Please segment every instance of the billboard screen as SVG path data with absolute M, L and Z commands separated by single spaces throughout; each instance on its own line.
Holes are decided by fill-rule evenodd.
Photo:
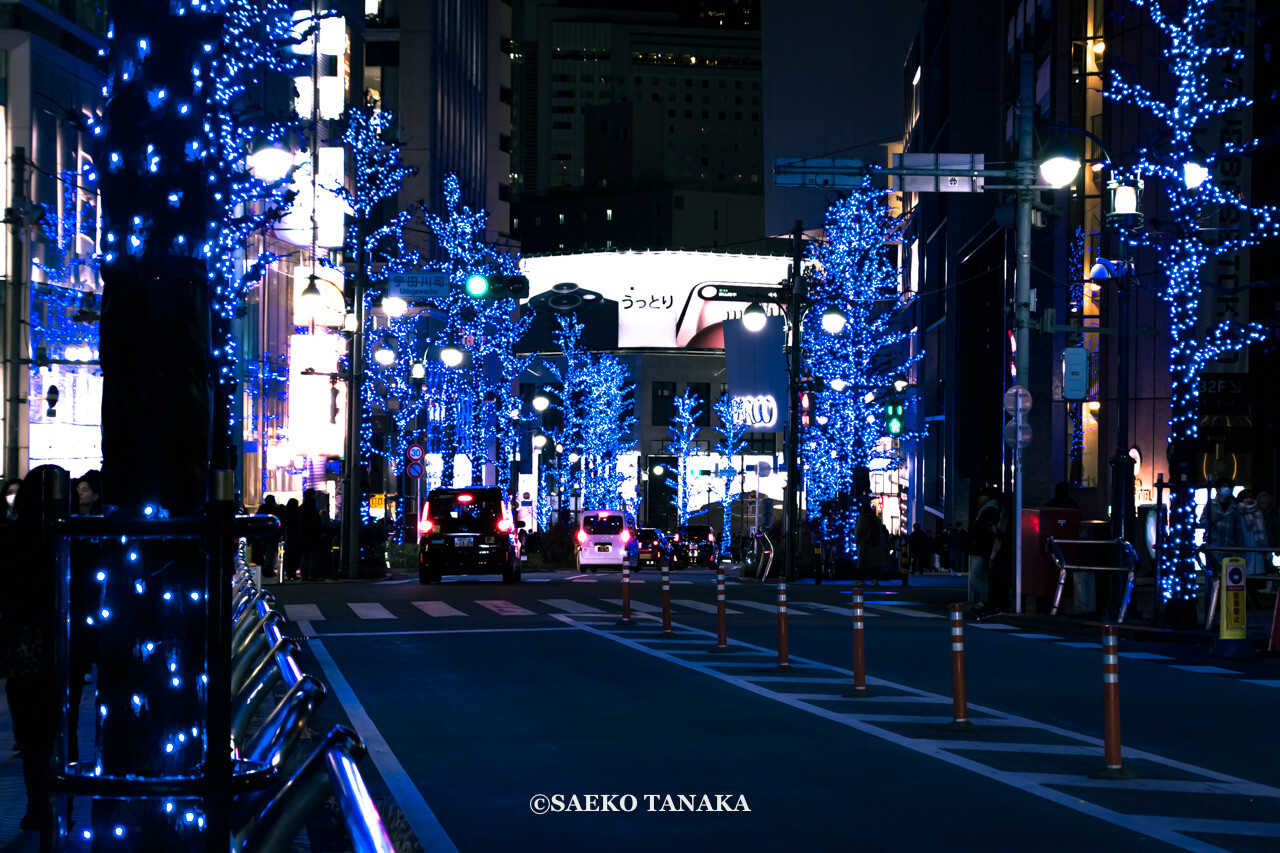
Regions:
M 525 304 L 536 311 L 534 323 L 520 348 L 525 351 L 557 350 L 554 340 L 558 314 L 576 314 L 584 325 L 583 345 L 589 349 L 670 348 L 723 349 L 723 321 L 740 317 L 749 303 L 705 299 L 697 293 L 702 284 L 730 284 L 773 287 L 787 278 L 789 257 L 670 251 L 647 252 L 607 252 L 524 258 L 521 271 L 530 281 L 530 297 Z M 778 306 L 766 305 L 768 313 L 780 313 Z

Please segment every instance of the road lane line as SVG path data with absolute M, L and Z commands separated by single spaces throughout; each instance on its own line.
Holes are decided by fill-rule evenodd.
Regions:
M 439 617 L 464 616 L 464 612 L 459 610 L 444 602 L 438 601 L 414 601 L 410 603 L 428 616 Z
M 1242 673 L 1232 670 L 1214 666 L 1200 665 L 1174 665 L 1170 668 L 1182 670 L 1194 673 L 1207 674 L 1241 675 Z
M 822 603 L 798 601 L 788 601 L 790 607 L 800 606 L 822 610 L 851 618 L 851 606 L 839 606 Z M 883 614 L 866 612 L 863 616 L 871 618 L 878 618 Z
M 1280 687 L 1280 680 L 1267 680 L 1243 679 L 1244 682 L 1266 687 Z
M 578 621 L 568 616 L 555 615 L 558 620 L 633 649 L 739 687 L 760 696 L 777 701 L 997 781 L 1059 805 L 1183 849 L 1203 853 L 1227 853 L 1222 848 L 1186 835 L 1182 832 L 1213 832 L 1252 835 L 1280 831 L 1280 823 L 1274 824 L 1212 820 L 1182 819 L 1183 824 L 1162 816 L 1123 813 L 1048 786 L 1027 783 L 1025 776 L 984 764 L 975 756 L 956 754 L 960 750 L 980 753 L 997 751 L 1064 752 L 1102 757 L 1101 739 L 983 706 L 971 705 L 971 709 L 1006 721 L 1003 725 L 1020 725 L 1074 741 L 1078 744 L 1000 744 L 914 738 L 859 719 L 857 715 L 817 705 L 762 685 L 766 682 L 814 682 L 814 678 L 798 677 L 736 676 L 716 670 L 716 663 L 689 660 L 591 624 Z M 1251 785 L 1258 784 L 1135 748 L 1125 751 L 1129 760 L 1143 759 L 1215 781 Z M 949 704 L 950 698 L 876 678 L 867 680 L 872 686 L 887 686 L 915 696 L 930 696 Z M 848 683 L 850 671 L 800 657 L 792 660 L 846 676 L 842 678 L 819 679 L 825 683 Z M 713 633 L 681 625 L 679 629 L 709 637 Z M 1280 789 L 1260 785 L 1261 790 L 1274 791 L 1280 797 Z M 763 647 L 741 642 L 740 645 L 768 651 Z M 873 697 L 856 701 L 860 703 L 872 701 Z
M 289 621 L 296 623 L 303 620 L 311 622 L 320 621 L 324 621 L 325 617 L 322 614 L 318 606 L 314 604 L 286 604 L 284 607 L 285 614 Z
M 1015 626 L 1000 623 L 988 623 L 974 622 L 967 627 L 972 627 L 993 630 L 1020 630 Z
M 374 603 L 348 602 L 348 606 L 360 619 L 396 619 L 395 615 L 385 608 L 382 604 Z
M 948 617 L 943 615 L 894 605 L 890 605 L 878 603 L 866 603 L 865 607 L 869 609 L 880 609 L 899 615 L 917 618 L 944 619 Z
M 1039 639 L 1058 640 L 1063 639 L 1059 636 L 1040 633 L 1014 633 L 1007 636 L 1029 639 Z
M 685 599 L 673 599 L 671 604 L 682 606 L 696 611 L 713 614 L 717 612 L 716 606 L 695 600 Z M 725 614 L 738 615 L 742 612 L 726 607 Z
M 421 629 L 353 632 L 328 632 L 316 634 L 306 630 L 300 631 L 300 639 L 310 641 L 341 637 L 346 638 L 358 638 L 404 636 L 419 636 L 453 634 L 486 633 L 509 633 L 576 630 L 566 626 L 552 626 L 547 627 L 483 628 L 433 629 Z M 303 623 L 296 623 L 301 628 Z
M 751 601 L 739 600 L 733 600 L 734 606 L 749 608 L 764 611 L 772 614 L 776 614 L 777 608 L 776 604 L 770 604 Z M 789 615 L 801 616 L 806 615 L 814 615 L 793 608 L 788 611 Z M 846 608 L 845 613 L 849 612 Z
M 477 600 L 475 603 L 502 616 L 527 616 L 536 614 L 532 611 L 506 600 Z
M 539 601 L 549 606 L 567 613 L 576 614 L 602 614 L 605 612 L 598 608 L 569 599 L 540 599 Z
M 1197 793 L 1268 797 L 1280 796 L 1280 791 L 1266 786 L 1248 782 L 1228 783 L 1209 781 L 1153 779 L 1097 779 L 1087 776 L 1067 774 L 1035 773 L 1025 773 L 1021 776 L 1029 783 L 1041 785 L 1117 789 L 1174 793 Z
M 1134 660 L 1161 661 L 1174 660 L 1174 657 L 1157 654 L 1144 652 L 1119 652 L 1118 657 Z
M 404 814 L 423 849 L 439 853 L 459 853 L 438 819 L 373 722 L 322 642 L 313 639 L 309 645 L 325 677 L 361 739 L 396 803 Z
M 1082 642 L 1074 641 L 1072 642 L 1059 642 L 1054 644 L 1058 646 L 1074 648 L 1080 648 L 1097 649 L 1100 647 L 1100 643 L 1096 642 Z
M 629 605 L 636 611 L 640 612 L 661 613 L 661 607 L 632 600 Z M 605 599 L 604 602 L 622 607 L 622 599 Z

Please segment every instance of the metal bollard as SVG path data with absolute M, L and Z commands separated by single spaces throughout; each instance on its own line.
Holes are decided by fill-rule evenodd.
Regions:
M 853 688 L 844 695 L 850 698 L 858 698 L 872 695 L 866 685 L 864 597 L 862 588 L 856 586 L 852 588 L 851 600 L 853 637 Z
M 622 622 L 631 622 L 630 582 L 630 566 L 624 566 L 622 576 Z
M 1092 778 L 1119 780 L 1136 778 L 1136 773 L 1122 767 L 1118 682 L 1119 684 L 1118 629 L 1113 625 L 1105 625 L 1103 629 L 1102 645 L 1103 657 L 1104 739 L 1104 768 L 1091 774 Z
M 667 634 L 672 634 L 670 602 L 670 582 L 669 567 L 664 566 L 662 569 L 662 633 Z
M 723 564 L 719 564 L 716 583 L 717 599 L 717 650 L 723 651 L 727 649 L 726 600 L 725 573 Z
M 950 604 L 951 658 L 952 666 L 953 696 L 953 722 L 944 728 L 951 730 L 972 730 L 977 727 L 968 719 L 965 664 L 963 618 L 964 604 L 958 602 Z
M 778 645 L 778 669 L 790 671 L 787 632 L 787 597 L 785 580 L 779 579 L 777 590 Z

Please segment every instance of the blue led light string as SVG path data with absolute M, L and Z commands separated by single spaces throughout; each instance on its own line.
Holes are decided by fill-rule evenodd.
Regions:
M 728 553 L 731 536 L 732 502 L 731 497 L 734 480 L 740 473 L 734 465 L 734 458 L 742 455 L 747 443 L 745 437 L 750 427 L 749 420 L 744 417 L 738 417 L 732 396 L 724 395 L 716 403 L 713 410 L 718 420 L 717 431 L 719 438 L 714 450 L 722 459 L 720 474 L 723 498 L 722 505 L 722 526 L 719 549 L 722 556 Z

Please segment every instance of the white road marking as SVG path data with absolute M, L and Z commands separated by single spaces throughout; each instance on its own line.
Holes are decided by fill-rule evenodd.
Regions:
M 407 578 L 405 579 L 399 579 L 379 581 L 376 582 L 372 585 L 396 585 L 414 582 L 417 579 L 411 578 Z
M 1171 660 L 1175 659 L 1174 657 L 1145 652 L 1119 652 L 1119 657 L 1135 660 L 1158 661 Z
M 868 608 L 883 609 L 896 615 L 918 618 L 943 619 L 948 618 L 940 614 L 917 610 L 912 609 L 895 605 L 888 605 L 877 603 L 868 603 L 864 606 Z
M 1097 642 L 1059 642 L 1054 645 L 1065 647 L 1078 648 L 1099 649 L 1101 645 Z
M 1196 673 L 1211 674 L 1240 675 L 1240 672 L 1215 666 L 1195 665 L 1175 665 L 1170 668 Z
M 1025 726 L 1075 743 L 996 743 L 914 738 L 859 719 L 856 713 L 847 713 L 850 705 L 842 702 L 838 711 L 763 686 L 767 683 L 848 683 L 848 670 L 793 656 L 790 661 L 846 676 L 833 678 L 782 675 L 778 676 L 737 677 L 717 669 L 717 663 L 689 660 L 588 623 L 557 615 L 556 619 L 609 640 L 835 722 L 970 771 L 1063 806 L 1185 850 L 1225 853 L 1222 848 L 1183 833 L 1204 833 L 1270 836 L 1280 837 L 1280 823 L 1183 818 L 1123 813 L 1083 799 L 1078 792 L 1062 792 L 1048 785 L 1028 783 L 1027 774 L 1008 772 L 983 763 L 978 758 L 983 752 L 1008 751 L 1090 755 L 1102 760 L 1102 741 L 1094 737 L 971 703 L 970 709 L 1005 721 L 1002 725 Z M 1131 760 L 1143 759 L 1196 776 L 1201 780 L 1251 786 L 1256 784 L 1219 772 L 1138 749 L 1128 749 L 1125 756 Z M 906 694 L 948 703 L 950 698 L 876 678 L 868 678 L 868 685 L 888 687 Z M 1266 796 L 1280 797 L 1280 789 L 1257 784 L 1256 790 Z M 681 630 L 707 637 L 715 636 L 710 632 L 681 625 Z M 852 703 L 870 702 L 879 697 L 850 700 Z M 769 651 L 763 647 L 742 643 L 738 645 Z M 902 697 L 885 697 L 885 701 L 902 701 Z
M 751 601 L 738 600 L 734 600 L 734 605 L 763 611 L 776 615 L 777 609 L 776 604 L 769 604 Z M 788 610 L 788 615 L 804 616 L 805 615 L 813 615 L 803 611 L 792 608 Z
M 457 848 L 443 828 L 439 820 L 394 754 L 385 739 L 372 721 L 334 661 L 320 641 L 312 640 L 309 645 L 319 664 L 327 682 L 333 690 L 357 733 L 367 748 L 369 758 L 373 761 L 396 803 L 401 809 L 423 848 L 438 853 L 457 853 Z
M 304 620 L 312 622 L 319 621 L 324 621 L 325 617 L 322 614 L 318 606 L 314 604 L 288 604 L 284 606 L 285 613 L 290 621 L 296 623 Z
M 672 604 L 679 605 L 696 611 L 713 614 L 717 612 L 717 606 L 694 600 L 684 599 L 673 599 Z M 742 612 L 726 607 L 726 614 L 732 614 L 736 615 Z
M 662 607 L 632 600 L 630 603 L 631 608 L 636 611 L 641 612 L 660 613 Z M 623 599 L 604 599 L 605 602 L 615 605 L 620 608 L 623 606 Z
M 476 603 L 502 616 L 524 616 L 535 615 L 534 611 L 529 610 L 511 602 L 503 600 L 477 600 Z
M 571 579 L 572 582 L 579 583 L 597 583 L 598 579 L 593 577 L 580 577 Z
M 1280 687 L 1280 680 L 1266 680 L 1244 679 L 1244 682 L 1266 687 Z
M 976 622 L 969 625 L 972 627 L 991 630 L 1019 630 L 1016 626 L 1009 625 L 1001 623 L 988 623 Z
M 360 619 L 395 619 L 396 617 L 381 604 L 377 603 L 368 603 L 352 602 L 347 605 Z
M 464 616 L 464 612 L 459 610 L 444 602 L 438 601 L 415 601 L 410 603 L 428 616 L 437 617 Z
M 1056 635 L 1037 633 L 1015 633 L 1008 636 L 1030 639 L 1037 639 L 1060 640 L 1063 639 Z
M 350 632 L 328 632 L 317 635 L 308 631 L 301 631 L 302 638 L 307 641 L 322 640 L 339 637 L 350 638 L 360 638 L 398 636 L 415 636 L 480 633 L 510 633 L 576 630 L 567 626 L 546 627 L 482 628 L 430 629 Z M 298 623 L 300 628 L 304 623 Z
M 596 614 L 602 614 L 605 612 L 598 608 L 568 599 L 540 599 L 541 602 L 549 606 L 567 613 Z
M 852 605 L 844 607 L 822 603 L 797 601 L 788 601 L 789 606 L 802 606 L 822 610 L 851 618 Z M 864 617 L 877 618 L 882 614 L 866 612 L 864 611 Z

